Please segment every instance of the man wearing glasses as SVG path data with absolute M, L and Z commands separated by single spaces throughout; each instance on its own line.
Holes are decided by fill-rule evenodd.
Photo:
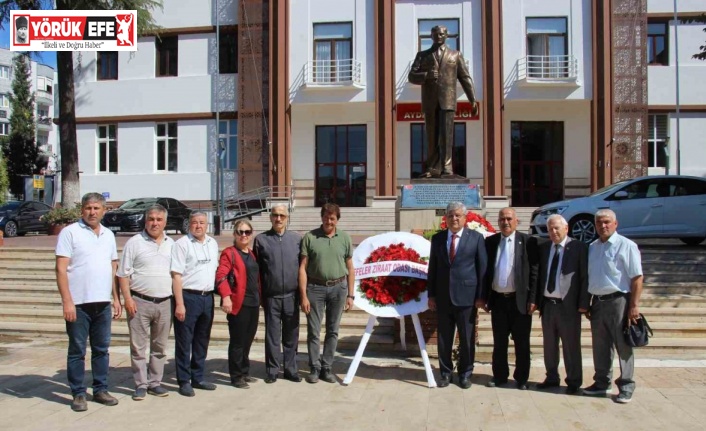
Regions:
M 279 362 L 281 342 L 284 357 L 284 378 L 294 382 L 300 382 L 301 378 L 298 373 L 296 358 L 299 336 L 298 283 L 299 255 L 301 236 L 294 232 L 287 230 L 288 208 L 285 204 L 277 204 L 271 208 L 270 216 L 272 228 L 256 237 L 253 249 L 259 264 L 265 313 L 266 336 L 265 341 L 266 375 L 265 383 L 274 383 L 277 379 L 280 366 Z
M 193 388 L 205 390 L 215 390 L 217 386 L 204 380 L 205 363 L 214 315 L 214 301 L 213 297 L 215 275 L 218 264 L 218 246 L 216 240 L 206 235 L 207 225 L 207 215 L 202 212 L 193 212 L 189 219 L 189 234 L 176 241 L 172 249 L 171 271 L 175 304 L 174 321 L 176 371 L 180 395 L 191 397 L 195 395 Z

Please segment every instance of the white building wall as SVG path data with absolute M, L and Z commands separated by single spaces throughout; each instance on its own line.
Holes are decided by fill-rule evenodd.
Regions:
M 679 127 L 681 135 L 680 144 L 680 174 L 685 175 L 692 175 L 702 177 L 706 177 L 706 112 L 694 113 L 686 113 L 682 112 L 679 117 L 674 113 L 670 115 L 669 127 L 670 131 L 669 154 L 670 174 L 677 174 L 677 147 L 676 142 L 677 118 L 680 118 L 680 123 Z

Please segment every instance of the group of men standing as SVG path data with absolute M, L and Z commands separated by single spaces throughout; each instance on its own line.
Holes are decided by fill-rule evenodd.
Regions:
M 56 249 L 56 272 L 68 337 L 67 375 L 73 399 L 71 407 L 76 411 L 87 411 L 87 389 L 84 383 L 86 344 L 90 341 L 94 401 L 111 407 L 119 402 L 108 391 L 109 348 L 111 336 L 111 320 L 122 315 L 121 291 L 128 320 L 132 372 L 135 385 L 133 400 L 140 401 L 148 395 L 164 397 L 170 394 L 162 385 L 169 332 L 174 324 L 176 374 L 180 394 L 189 397 L 195 396 L 194 389 L 215 390 L 217 386 L 205 379 L 205 364 L 214 316 L 214 282 L 219 259 L 219 248 L 216 240 L 206 234 L 208 216 L 201 212 L 192 212 L 189 221 L 189 234 L 175 241 L 165 234 L 168 211 L 159 204 L 145 210 L 145 229 L 128 240 L 119 261 L 114 233 L 100 224 L 107 207 L 104 197 L 97 193 L 87 193 L 81 200 L 81 220 L 61 230 Z M 272 228 L 255 239 L 253 250 L 260 264 L 266 327 L 266 383 L 275 383 L 280 369 L 279 356 L 283 349 L 285 379 L 296 382 L 302 381 L 298 373 L 296 358 L 299 336 L 299 307 L 308 315 L 307 338 L 311 373 L 305 378 L 309 383 L 337 381 L 331 372 L 342 312 L 352 306 L 353 290 L 352 243 L 349 235 L 335 228 L 341 215 L 338 206 L 329 204 L 322 206 L 322 226 L 302 237 L 286 229 L 289 214 L 286 204 L 271 207 Z M 319 337 L 323 316 L 327 316 L 323 358 L 319 356 Z
M 438 233 L 432 239 L 428 278 L 429 306 L 437 312 L 440 379 L 437 386 L 446 388 L 453 380 L 452 352 L 454 329 L 458 330 L 460 341 L 457 373 L 460 388 L 470 388 L 474 357 L 475 316 L 478 308 L 490 312 L 493 336 L 492 377 L 486 386 L 499 387 L 508 385 L 509 374 L 508 353 L 509 339 L 513 339 L 516 362 L 513 376 L 517 389 L 527 390 L 530 371 L 530 339 L 533 313 L 538 310 L 541 317 L 546 378 L 536 388 L 545 389 L 559 386 L 559 341 L 561 341 L 566 373 L 567 394 L 603 396 L 611 392 L 612 363 L 614 352 L 619 352 L 621 374 L 616 383 L 619 389 L 616 402 L 629 403 L 635 390 L 633 350 L 623 338 L 623 328 L 639 318 L 638 304 L 642 288 L 641 256 L 635 243 L 617 233 L 617 218 L 611 210 L 599 210 L 595 216 L 598 238 L 590 246 L 568 237 L 568 222 L 559 214 L 550 215 L 548 222 L 549 242 L 517 231 L 518 219 L 513 208 L 503 208 L 498 215 L 499 233 L 484 239 L 482 235 L 465 227 L 466 209 L 462 203 L 449 203 L 446 212 L 448 229 Z M 593 384 L 582 390 L 581 315 L 590 318 L 595 372 Z

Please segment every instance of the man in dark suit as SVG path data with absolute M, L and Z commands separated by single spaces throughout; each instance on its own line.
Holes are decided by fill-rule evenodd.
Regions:
M 516 231 L 518 222 L 515 210 L 511 208 L 504 208 L 499 212 L 498 221 L 501 232 L 485 239 L 489 264 L 485 279 L 482 298 L 485 303 L 485 310 L 490 311 L 494 343 L 492 361 L 493 378 L 487 383 L 489 387 L 503 386 L 507 383 L 509 374 L 508 355 L 509 336 L 511 335 L 514 342 L 516 361 L 514 375 L 518 390 L 526 390 L 530 371 L 530 336 L 532 320 L 532 314 L 536 309 L 536 298 L 538 263 L 537 240 L 529 235 Z
M 538 300 L 542 323 L 544 354 L 546 373 L 546 380 L 536 386 L 540 389 L 558 387 L 560 380 L 558 371 L 559 361 L 559 338 L 561 340 L 566 372 L 567 394 L 574 395 L 579 394 L 582 381 L 582 360 L 580 340 L 581 332 L 581 314 L 586 312 L 589 306 L 588 281 L 588 248 L 586 244 L 568 237 L 568 223 L 561 215 L 555 214 L 549 217 L 547 225 L 551 241 L 540 245 L 539 295 Z
M 437 387 L 447 387 L 452 381 L 452 352 L 454 337 L 454 329 L 457 328 L 460 340 L 458 370 L 459 386 L 465 390 L 471 387 L 470 379 L 473 369 L 475 351 L 474 340 L 476 304 L 480 297 L 482 282 L 486 269 L 487 258 L 482 234 L 464 227 L 466 216 L 466 208 L 461 202 L 452 202 L 447 205 L 446 214 L 448 229 L 440 232 L 432 237 L 428 271 L 427 285 L 429 300 L 429 308 L 437 313 L 437 333 L 439 362 L 441 377 Z
M 469 101 L 472 105 L 472 116 L 477 115 L 478 110 L 473 83 L 464 59 L 461 53 L 447 47 L 445 43 L 448 32 L 445 26 L 434 26 L 432 30 L 432 47 L 417 54 L 408 75 L 408 82 L 422 86 L 422 110 L 425 116 L 425 125 L 427 138 L 428 152 L 425 171 L 420 177 L 453 177 L 452 156 L 453 145 L 454 121 L 456 106 L 456 81 L 460 83 Z

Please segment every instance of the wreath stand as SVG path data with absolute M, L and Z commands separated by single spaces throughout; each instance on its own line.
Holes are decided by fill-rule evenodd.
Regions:
M 353 381 L 364 352 L 366 346 L 370 338 L 377 317 L 370 314 L 367 325 L 354 358 L 343 381 L 343 385 L 349 385 Z M 411 316 L 414 326 L 425 370 L 429 388 L 434 388 L 437 386 L 434 378 L 426 348 L 426 344 L 422 333 L 421 326 L 418 314 L 414 313 Z M 404 333 L 402 336 L 402 343 L 404 343 Z M 401 327 L 404 328 L 404 321 L 402 321 Z

